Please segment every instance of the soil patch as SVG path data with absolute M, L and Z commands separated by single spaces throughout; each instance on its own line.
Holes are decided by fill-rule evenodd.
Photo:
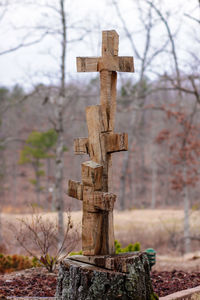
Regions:
M 0 275 L 0 296 L 32 297 L 53 297 L 56 291 L 57 275 L 57 271 L 54 273 L 48 273 L 45 268 L 36 268 L 34 269 L 24 270 L 19 272 L 15 272 L 10 274 Z M 154 290 L 158 295 L 160 297 L 168 295 L 178 291 L 194 287 L 200 285 L 200 272 L 191 272 L 172 270 L 174 271 L 152 271 L 151 276 Z
M 154 288 L 154 292 L 160 297 L 166 296 L 173 293 L 191 288 L 195 287 L 200 285 L 200 272 L 187 272 L 174 270 L 172 271 L 162 271 L 164 272 L 153 271 L 151 275 L 152 283 Z
M 45 268 L 33 268 L 17 272 L 9 273 L 11 274 L 0 275 L 0 296 L 6 296 L 27 297 L 54 297 L 56 289 L 57 279 L 57 272 L 53 273 L 49 273 Z

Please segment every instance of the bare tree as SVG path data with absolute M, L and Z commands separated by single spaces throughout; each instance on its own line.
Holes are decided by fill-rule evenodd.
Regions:
M 123 29 L 128 40 L 129 41 L 136 58 L 139 62 L 139 68 L 137 68 L 137 73 L 139 73 L 139 78 L 136 87 L 135 93 L 130 95 L 132 99 L 129 109 L 133 111 L 130 125 L 131 131 L 129 134 L 129 144 L 131 149 L 137 132 L 137 140 L 141 146 L 140 151 L 140 156 L 141 174 L 137 174 L 140 178 L 141 183 L 139 188 L 141 193 L 144 188 L 145 188 L 143 184 L 141 179 L 143 178 L 145 159 L 144 150 L 144 140 L 143 135 L 145 112 L 144 108 L 148 91 L 148 83 L 147 74 L 154 61 L 159 54 L 163 52 L 169 41 L 164 41 L 162 45 L 156 48 L 152 47 L 152 39 L 153 31 L 156 25 L 156 21 L 152 13 L 152 7 L 148 7 L 146 12 L 141 8 L 139 0 L 137 3 L 138 12 L 140 17 L 140 22 L 144 38 L 143 50 L 140 52 L 139 48 L 135 45 L 134 38 L 134 33 L 131 28 L 127 26 L 125 18 L 121 12 L 117 1 L 112 0 L 112 3 L 115 8 L 118 17 L 121 22 Z M 122 166 L 120 182 L 120 194 L 119 198 L 120 202 L 120 207 L 122 210 L 125 208 L 126 188 L 127 172 L 130 161 L 130 151 L 124 154 L 123 164 Z
M 34 32 L 33 31 L 29 31 L 27 32 L 22 34 L 22 36 L 13 44 L 15 45 L 8 46 L 3 49 L 2 50 L 4 44 L 4 42 L 0 48 L 0 56 L 4 55 L 20 50 L 21 48 L 28 47 L 32 46 L 39 43 L 46 37 L 48 33 L 47 31 L 43 32 L 39 36 L 35 36 Z M 9 9 L 13 7 L 16 7 L 16 9 L 21 5 L 20 0 L 18 3 L 14 1 L 11 2 L 7 0 L 5 1 L 1 1 L 0 6 L 0 24 L 3 23 L 4 19 L 6 19 L 6 14 L 10 13 L 9 12 Z M 12 31 L 15 31 L 17 33 L 16 27 L 15 30 L 11 24 Z M 20 31 L 23 31 L 23 27 L 22 30 Z M 3 26 L 0 27 L 3 28 Z
M 162 12 L 158 8 L 154 3 L 153 1 L 146 0 L 146 1 L 149 5 L 151 7 L 155 10 L 156 13 L 159 17 L 161 21 L 164 25 L 166 29 L 171 46 L 171 52 L 173 57 L 175 69 L 176 71 L 176 73 L 177 84 L 180 88 L 181 86 L 180 71 L 178 61 L 177 53 L 175 44 L 174 37 L 172 33 L 168 22 L 167 19 Z
M 190 82 L 190 88 L 186 88 L 183 84 L 183 79 L 181 75 L 176 47 L 175 43 L 175 39 L 173 35 L 167 19 L 158 7 L 154 3 L 153 1 L 146 0 L 150 7 L 152 7 L 164 25 L 166 29 L 170 43 L 171 47 L 171 54 L 173 58 L 175 69 L 176 75 L 172 77 L 168 75 L 164 75 L 165 79 L 167 79 L 171 85 L 171 89 L 176 89 L 179 93 L 179 97 L 181 101 L 181 106 L 183 106 L 183 100 L 182 93 L 188 93 L 193 95 L 196 99 L 196 103 L 200 103 L 200 92 L 198 87 L 197 82 L 199 83 L 199 78 L 198 74 L 186 76 L 188 81 Z M 190 225 L 189 218 L 190 202 L 189 197 L 188 186 L 186 183 L 183 187 L 183 191 L 184 213 L 184 243 L 185 253 L 190 252 Z M 187 182 L 187 171 L 186 156 L 183 160 L 183 178 L 184 182 Z M 193 119 L 196 112 L 196 104 L 195 104 L 190 117 L 190 123 L 192 124 Z M 187 136 L 190 134 L 188 133 L 183 143 L 183 149 L 187 141 Z
M 55 113 L 56 129 L 58 136 L 56 148 L 56 155 L 55 159 L 56 163 L 55 178 L 56 179 L 55 184 L 56 208 L 58 212 L 58 242 L 61 243 L 64 233 L 63 208 L 64 210 L 63 199 L 63 171 L 64 165 L 63 156 L 64 152 L 63 119 L 63 112 L 65 100 L 65 83 L 66 61 L 66 44 L 67 40 L 66 31 L 66 23 L 65 2 L 64 0 L 60 0 L 60 15 L 62 35 L 61 45 L 62 51 L 61 55 L 60 74 L 61 73 L 59 94 L 57 99 L 55 99 Z
M 49 118 L 49 120 L 54 127 L 57 133 L 57 141 L 55 155 L 55 182 L 54 186 L 55 204 L 56 209 L 58 213 L 58 238 L 59 244 L 62 242 L 64 233 L 63 211 L 64 211 L 63 187 L 64 167 L 64 154 L 66 147 L 64 139 L 65 128 L 64 124 L 66 119 L 66 113 L 68 118 L 69 118 L 71 112 L 69 108 L 71 103 L 73 102 L 74 98 L 67 89 L 66 80 L 66 72 L 67 68 L 66 63 L 67 49 L 67 45 L 73 42 L 73 43 L 82 40 L 88 31 L 83 27 L 79 27 L 80 36 L 77 38 L 69 40 L 67 32 L 70 28 L 70 24 L 67 24 L 67 14 L 65 5 L 67 1 L 63 0 L 60 0 L 58 6 L 51 5 L 49 1 L 46 1 L 45 6 L 50 9 L 54 12 L 57 18 L 58 24 L 57 23 L 58 28 L 44 28 L 39 26 L 35 29 L 48 31 L 51 36 L 51 34 L 55 37 L 59 38 L 60 46 L 60 55 L 58 59 L 59 65 L 59 81 L 58 86 L 56 86 L 51 90 L 49 95 L 45 96 L 44 105 L 49 101 L 51 102 L 54 114 L 54 118 Z M 75 29 L 74 25 L 71 26 Z

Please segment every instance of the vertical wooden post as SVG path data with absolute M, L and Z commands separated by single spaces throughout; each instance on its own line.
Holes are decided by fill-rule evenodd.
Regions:
M 77 57 L 77 68 L 78 72 L 100 72 L 100 105 L 86 107 L 86 117 L 88 129 L 88 138 L 76 139 L 74 143 L 75 154 L 89 154 L 91 161 L 82 164 L 82 183 L 69 180 L 68 195 L 83 201 L 82 236 L 82 249 L 84 255 L 114 254 L 115 251 L 114 246 L 113 209 L 116 196 L 110 192 L 110 184 L 109 175 L 111 167 L 111 154 L 115 152 L 128 150 L 128 137 L 126 133 L 118 134 L 114 133 L 114 126 L 116 107 L 116 95 L 117 71 L 128 72 L 134 72 L 133 57 L 118 57 L 118 47 L 119 37 L 116 31 L 102 31 L 102 57 L 97 58 L 81 57 Z

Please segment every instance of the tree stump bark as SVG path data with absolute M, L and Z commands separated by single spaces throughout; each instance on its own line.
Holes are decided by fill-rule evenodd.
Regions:
M 130 253 L 106 256 L 76 256 L 65 259 L 60 265 L 57 287 L 56 298 L 58 300 L 62 299 L 63 300 L 110 300 L 121 299 L 126 300 L 130 299 L 135 300 L 150 300 L 157 299 L 153 292 L 150 276 L 150 272 L 148 260 L 145 253 L 138 252 L 136 253 Z

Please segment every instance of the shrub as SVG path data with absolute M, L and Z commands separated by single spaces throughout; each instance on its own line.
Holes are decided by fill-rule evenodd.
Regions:
M 115 240 L 115 254 L 124 253 L 131 252 L 140 251 L 140 243 L 138 242 L 134 243 L 136 244 L 131 244 L 131 243 L 127 246 L 125 248 L 121 248 L 121 244 L 117 241 L 119 240 Z M 82 250 L 78 251 L 80 252 L 72 252 L 68 255 L 70 256 L 77 255 L 82 255 Z
M 81 250 L 77 252 L 72 252 L 68 255 L 70 256 L 77 255 L 82 255 L 82 250 Z
M 50 272 L 53 272 L 55 269 L 57 264 L 72 250 L 79 239 L 79 235 L 76 229 L 72 230 L 73 228 L 73 224 L 70 215 L 68 211 L 64 235 L 63 240 L 61 245 L 59 245 L 58 240 L 58 226 L 52 220 L 46 219 L 44 215 L 33 213 L 31 219 L 19 219 L 20 223 L 18 233 L 15 229 L 15 237 L 22 248 L 24 248 L 28 254 L 34 258 L 38 265 L 43 266 Z
M 32 258 L 32 259 L 26 256 L 18 255 L 16 254 L 12 255 L 8 255 L 0 254 L 0 272 L 1 274 L 8 273 L 15 271 L 31 268 L 37 266 L 37 262 Z
M 116 254 L 123 253 L 131 252 L 140 251 L 140 243 L 138 242 L 134 243 L 136 244 L 131 244 L 131 243 L 127 246 L 125 248 L 121 248 L 121 244 L 117 241 L 119 240 L 115 240 L 115 252 Z

